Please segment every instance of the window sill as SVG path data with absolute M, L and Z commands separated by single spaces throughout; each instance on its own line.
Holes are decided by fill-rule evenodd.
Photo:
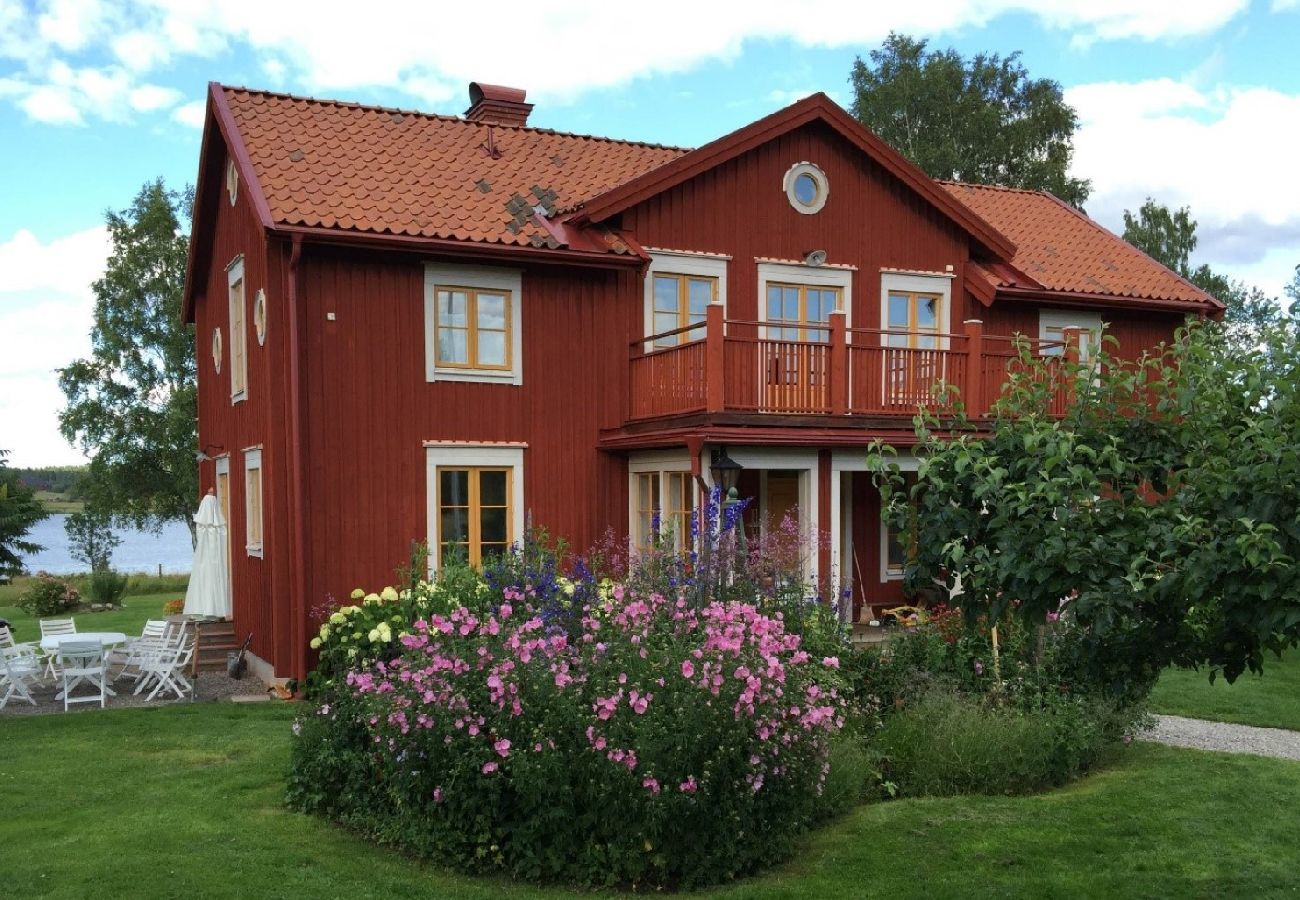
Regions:
M 246 391 L 231 395 L 231 406 L 243 402 L 247 399 L 247 394 Z
M 263 545 L 259 544 L 255 545 L 246 545 L 246 552 L 248 557 L 261 559 L 264 558 L 263 549 Z
M 521 375 L 517 371 L 505 370 L 489 370 L 458 368 L 433 368 L 427 380 L 430 384 L 442 381 L 453 382 L 489 383 L 518 385 L 522 383 Z

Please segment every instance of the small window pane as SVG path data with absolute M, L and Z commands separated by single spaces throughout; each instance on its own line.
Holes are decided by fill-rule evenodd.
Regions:
M 440 537 L 443 543 L 450 542 L 465 543 L 469 538 L 469 510 L 462 508 L 442 509 L 440 527 Z
M 816 200 L 819 192 L 817 182 L 810 174 L 802 173 L 796 177 L 794 184 L 794 194 L 797 201 L 806 206 L 811 206 Z
M 507 506 L 507 473 L 503 471 L 485 471 L 480 473 L 479 489 L 480 493 L 480 503 L 484 506 Z
M 654 287 L 654 305 L 656 310 L 675 312 L 679 309 L 679 298 L 678 279 L 673 276 L 655 276 Z
M 446 363 L 468 363 L 468 349 L 467 330 L 448 329 L 439 329 L 438 339 L 439 345 L 439 361 Z
M 937 329 L 937 303 L 934 297 L 919 297 L 917 304 L 917 323 L 919 328 L 930 330 Z
M 654 316 L 654 333 L 660 333 L 674 330 L 679 327 L 677 315 L 674 313 L 656 312 Z M 676 342 L 669 338 L 670 342 Z
M 698 315 L 701 319 L 705 315 L 707 307 L 713 298 L 713 281 L 704 279 L 691 279 L 688 287 L 689 311 L 692 317 Z
M 479 531 L 483 544 L 506 544 L 506 510 L 500 507 L 486 507 L 479 514 Z
M 467 315 L 468 298 L 464 292 L 456 291 L 439 291 L 439 324 L 444 326 L 459 327 L 464 327 L 468 326 Z
M 888 304 L 888 328 L 907 328 L 909 324 L 909 296 L 902 294 L 890 294 Z
M 504 332 L 498 331 L 479 331 L 478 336 L 478 342 L 477 349 L 478 357 L 477 361 L 479 365 L 488 366 L 504 366 L 506 362 L 506 336 Z
M 780 317 L 790 321 L 800 321 L 799 306 L 799 292 L 797 288 L 786 287 L 782 289 L 782 316 Z
M 482 329 L 501 330 L 506 329 L 506 298 L 502 295 L 484 293 L 480 292 L 477 296 L 477 311 L 478 327 Z
M 769 285 L 767 291 L 767 316 L 769 320 L 782 319 L 781 287 L 774 285 Z
M 439 502 L 442 507 L 459 506 L 467 506 L 469 501 L 469 472 L 465 470 L 453 470 L 443 469 L 440 474 L 440 493 Z

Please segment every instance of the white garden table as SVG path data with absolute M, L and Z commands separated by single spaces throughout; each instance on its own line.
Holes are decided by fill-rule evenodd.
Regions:
M 51 635 L 43 638 L 40 642 L 41 649 L 48 654 L 56 655 L 62 643 L 67 642 L 73 643 L 82 642 L 98 642 L 106 649 L 126 643 L 128 639 L 124 633 L 116 632 L 80 632 L 67 634 Z M 106 685 L 105 690 L 109 695 L 116 696 L 112 688 Z M 63 691 L 56 693 L 56 699 L 62 699 Z M 107 660 L 105 660 L 105 676 L 107 681 Z

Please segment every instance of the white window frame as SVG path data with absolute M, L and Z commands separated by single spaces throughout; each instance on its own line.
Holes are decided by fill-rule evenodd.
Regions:
M 669 475 L 687 475 L 694 486 L 694 509 L 698 511 L 702 504 L 698 483 L 691 472 L 691 463 L 689 455 L 683 452 L 652 452 L 635 456 L 628 461 L 628 549 L 631 554 L 644 549 L 636 546 L 635 540 L 638 513 L 637 505 L 638 474 L 657 474 L 659 478 L 659 508 L 661 515 L 661 531 L 663 511 L 667 508 Z M 689 545 L 690 535 L 683 535 L 683 546 Z
M 643 287 L 643 335 L 654 335 L 654 275 L 667 274 L 713 278 L 717 279 L 718 289 L 715 301 L 723 304 L 724 318 L 727 300 L 727 273 L 730 256 L 697 252 L 646 248 L 652 257 L 645 273 Z M 689 340 L 702 340 L 705 336 L 705 328 L 690 332 Z M 645 352 L 649 353 L 656 349 L 648 340 L 645 344 Z
M 228 279 L 228 318 L 231 401 L 232 405 L 246 400 L 248 396 L 248 343 L 247 339 L 248 283 L 245 274 L 244 255 L 237 255 L 227 267 Z M 238 319 L 240 327 L 236 328 L 236 299 L 233 290 L 237 283 L 242 283 L 241 295 L 238 301 L 241 306 Z M 239 359 L 239 374 L 242 387 L 236 391 L 236 342 L 242 349 Z
M 845 316 L 845 328 L 852 328 L 852 284 L 854 271 L 853 267 L 825 264 L 820 266 L 792 263 L 758 262 L 757 267 L 758 289 L 757 300 L 758 322 L 767 323 L 767 290 L 769 282 L 819 288 L 839 288 L 841 296 L 841 309 Z M 768 328 L 763 329 L 763 337 L 768 338 Z
M 442 467 L 457 467 L 508 468 L 512 470 L 511 479 L 511 530 L 514 542 L 523 538 L 526 517 L 524 507 L 524 454 L 527 444 L 480 444 L 425 442 L 426 457 L 427 539 L 429 549 L 429 569 L 431 577 L 437 571 L 440 545 L 438 495 L 438 470 Z
M 505 268 L 427 263 L 425 267 L 424 295 L 425 367 L 426 382 L 471 382 L 521 385 L 523 377 L 522 358 L 522 270 Z M 487 291 L 505 292 L 510 295 L 511 363 L 509 369 L 471 369 L 463 367 L 439 367 L 436 363 L 436 289 L 439 285 L 461 287 Z
M 1086 362 L 1094 357 L 1100 348 L 1100 341 L 1103 334 L 1104 324 L 1100 313 L 1088 310 L 1068 309 L 1039 309 L 1039 341 L 1058 340 L 1054 337 L 1048 338 L 1048 328 L 1057 328 L 1061 329 L 1073 327 L 1091 331 L 1094 336 L 1093 341 L 1085 352 L 1081 352 L 1081 360 Z
M 245 546 L 248 557 L 264 558 L 265 530 L 266 521 L 265 510 L 266 485 L 265 472 L 262 463 L 262 446 L 259 445 L 243 449 L 245 517 Z M 260 540 L 256 542 L 251 541 L 250 524 L 253 520 L 252 508 L 251 473 L 255 468 L 259 473 L 259 507 L 258 511 Z
M 881 278 L 879 330 L 888 331 L 888 299 L 891 292 L 938 294 L 941 298 L 938 313 L 939 349 L 948 349 L 951 330 L 952 284 L 955 277 L 954 273 L 919 273 L 892 271 L 881 271 Z

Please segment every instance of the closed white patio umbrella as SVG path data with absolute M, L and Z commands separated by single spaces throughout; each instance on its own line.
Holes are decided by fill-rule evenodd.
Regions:
M 230 614 L 226 545 L 226 525 L 215 494 L 210 490 L 202 500 L 194 519 L 196 526 L 196 541 L 193 564 L 185 601 L 184 614 L 228 618 Z

